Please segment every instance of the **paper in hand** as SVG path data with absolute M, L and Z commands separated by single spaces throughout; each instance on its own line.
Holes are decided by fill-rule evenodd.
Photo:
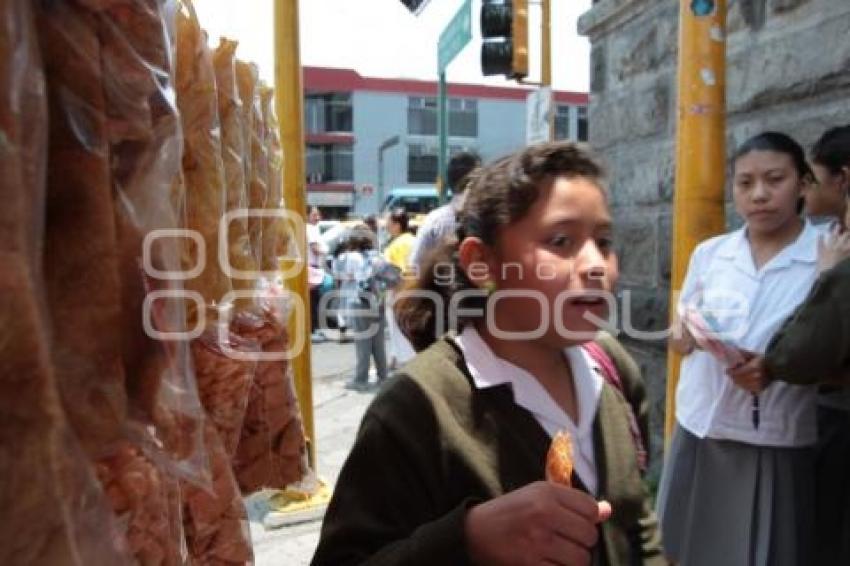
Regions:
M 745 358 L 741 350 L 720 338 L 720 334 L 717 322 L 707 313 L 703 313 L 697 307 L 686 305 L 679 305 L 679 317 L 700 348 L 714 356 L 726 367 L 734 367 L 746 362 Z

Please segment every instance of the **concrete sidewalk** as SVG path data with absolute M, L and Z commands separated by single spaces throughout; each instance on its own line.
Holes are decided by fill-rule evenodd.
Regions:
M 345 389 L 344 385 L 353 375 L 355 363 L 355 349 L 353 343 L 340 344 L 333 340 L 312 345 L 313 386 L 318 468 L 318 476 L 330 486 L 335 485 L 339 471 L 346 458 L 352 444 L 363 413 L 374 396 L 375 391 L 356 392 Z M 266 530 L 260 522 L 252 519 L 251 528 L 256 566 L 300 566 L 309 564 L 318 542 L 321 525 L 321 516 L 302 523 L 273 530 Z M 329 336 L 336 336 L 332 331 L 328 331 Z

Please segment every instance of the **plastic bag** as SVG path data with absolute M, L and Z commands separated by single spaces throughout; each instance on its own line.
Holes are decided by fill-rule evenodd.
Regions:
M 252 562 L 253 554 L 246 510 L 233 476 L 229 458 L 211 421 L 205 426 L 205 439 L 209 450 L 213 481 L 211 490 L 201 489 L 193 485 L 183 484 L 184 510 L 184 523 L 189 555 L 193 564 L 212 565 L 246 564 Z
M 180 490 L 176 478 L 150 460 L 143 451 L 130 442 L 122 442 L 109 456 L 100 460 L 97 466 L 97 474 L 112 504 L 114 513 L 124 522 L 124 533 L 130 549 L 138 563 L 145 565 L 177 566 L 186 562 L 186 552 L 183 536 Z
M 186 332 L 183 304 L 156 300 L 146 314 L 146 302 L 154 291 L 181 292 L 181 285 L 167 276 L 182 269 L 179 240 L 157 239 L 146 248 L 145 241 L 156 229 L 176 229 L 178 200 L 171 197 L 180 166 L 180 133 L 170 85 L 170 47 L 158 0 L 103 0 L 84 3 L 55 1 L 43 7 L 40 20 L 52 102 L 48 188 L 49 208 L 46 272 L 51 310 L 58 343 L 54 356 L 66 408 L 83 415 L 73 423 L 76 434 L 83 440 L 114 511 L 124 525 L 124 535 L 137 560 L 143 563 L 179 564 L 183 560 L 179 494 L 174 474 L 202 483 L 211 481 L 203 449 L 202 414 L 187 343 L 158 341 L 152 332 Z M 122 408 L 103 413 L 102 406 Z
M 0 7 L 0 200 L 0 258 L 3 268 L 0 278 L 0 394 L 0 559 L 1 564 L 29 565 L 56 564 L 123 564 L 129 559 L 92 469 L 67 425 L 50 358 L 50 337 L 42 285 L 42 255 L 45 203 L 47 112 L 44 80 L 30 0 L 11 0 Z
M 46 72 L 49 104 L 49 134 L 44 268 L 53 339 L 51 353 L 64 406 L 73 429 L 87 453 L 93 457 L 106 453 L 123 437 L 127 414 L 124 370 L 121 357 L 121 293 L 118 272 L 117 238 L 111 186 L 106 108 L 101 67 L 101 52 L 96 15 L 72 2 L 58 1 L 42 5 L 38 19 L 38 29 Z
M 247 494 L 263 488 L 284 488 L 303 479 L 309 472 L 307 460 L 306 441 L 294 387 L 291 366 L 286 360 L 268 360 L 258 362 L 234 466 L 238 483 L 243 492 Z M 238 327 L 237 333 L 241 336 L 252 338 L 260 344 L 264 354 L 278 355 L 287 351 L 289 344 L 288 331 L 284 322 L 288 312 L 268 305 L 258 313 L 233 321 Z
M 231 457 L 235 455 L 241 432 L 250 390 L 254 377 L 256 362 L 251 359 L 251 354 L 259 351 L 258 345 L 253 341 L 243 339 L 231 332 L 227 332 L 226 350 L 239 352 L 247 356 L 239 358 L 229 355 L 224 350 L 219 332 L 213 330 L 209 330 L 192 342 L 192 347 L 200 396 L 208 419 L 214 424 L 227 454 Z
M 251 146 L 253 135 L 253 124 L 254 116 L 253 105 L 258 79 L 258 69 L 254 66 L 237 59 L 234 63 L 235 76 L 241 105 L 240 109 L 243 145 L 243 161 L 246 197 L 246 204 L 248 201 L 247 196 L 252 173 Z
M 243 116 L 243 121 L 250 121 L 249 139 L 251 144 L 246 144 L 246 153 L 250 147 L 250 167 L 246 178 L 248 183 L 248 197 L 249 207 L 256 210 L 266 208 L 268 199 L 268 158 L 266 146 L 266 128 L 263 120 L 262 103 L 258 78 L 258 71 L 255 65 L 236 61 L 237 80 L 243 103 L 243 111 L 251 114 L 249 119 Z M 258 266 L 261 262 L 263 218 L 253 215 L 249 218 L 249 231 L 251 244 Z
M 266 133 L 267 181 L 268 197 L 266 201 L 266 209 L 284 209 L 283 194 L 283 180 L 282 175 L 283 161 L 278 120 L 274 108 L 274 90 L 263 85 L 260 90 L 262 112 Z M 287 224 L 281 217 L 264 217 L 262 227 L 261 270 L 268 272 L 278 269 L 278 258 L 288 254 L 290 246 L 295 243 L 291 240 Z
M 305 478 L 309 472 L 306 441 L 294 386 L 291 366 L 286 358 L 291 346 L 287 325 L 290 307 L 277 278 L 264 277 L 258 281 L 257 288 L 264 298 L 257 301 L 257 310 L 233 322 L 232 329 L 241 337 L 255 340 L 260 346 L 263 356 L 257 366 L 234 467 L 239 485 L 244 494 L 263 488 L 284 488 Z M 237 63 L 237 77 L 242 76 L 242 89 L 247 97 L 250 85 L 254 85 L 254 106 L 251 113 L 252 147 L 250 200 L 252 208 L 279 209 L 282 205 L 281 153 L 276 120 L 273 112 L 271 91 L 256 82 L 256 68 Z M 252 218 L 251 239 L 262 269 L 266 273 L 277 270 L 279 259 L 295 241 L 287 231 L 288 225 L 281 218 Z
M 203 261 L 203 268 L 199 276 L 187 282 L 187 288 L 199 292 L 209 307 L 216 306 L 231 288 L 230 280 L 220 268 L 218 243 L 219 223 L 226 211 L 226 192 L 222 158 L 215 74 L 210 50 L 206 43 L 206 35 L 201 28 L 191 2 L 182 0 L 180 9 L 176 15 L 176 82 L 177 105 L 180 111 L 185 143 L 182 163 L 185 184 L 187 228 L 199 233 L 205 244 L 204 255 L 195 243 L 190 244 L 186 269 Z M 190 310 L 190 321 L 194 321 L 199 313 Z M 216 317 L 216 311 L 210 310 L 207 314 Z
M 244 140 L 242 103 L 237 86 L 235 68 L 235 58 L 236 42 L 222 38 L 213 55 L 218 97 L 218 105 L 222 136 L 222 157 L 225 173 L 226 195 L 226 208 L 228 212 L 245 210 L 249 205 L 244 161 L 250 159 L 250 137 L 247 145 Z M 228 247 L 230 264 L 233 269 L 252 274 L 258 267 L 252 251 L 249 233 L 249 216 L 237 216 L 228 223 Z M 254 282 L 252 277 L 243 275 L 231 279 L 233 288 L 241 290 L 253 289 Z M 243 300 L 237 302 L 241 307 L 249 303 Z
M 161 469 L 201 483 L 209 481 L 200 422 L 202 414 L 187 344 L 182 341 L 156 339 L 151 332 L 187 332 L 185 305 L 179 300 L 160 299 L 152 302 L 149 316 L 144 303 L 154 293 L 178 294 L 183 290 L 181 281 L 168 279 L 168 275 L 181 272 L 184 241 L 179 238 L 157 238 L 145 243 L 156 231 L 177 229 L 181 225 L 182 195 L 174 198 L 173 188 L 180 174 L 182 140 L 173 89 L 171 47 L 161 0 L 98 0 L 97 28 L 102 47 L 101 62 L 108 123 L 111 176 L 114 199 L 122 315 L 122 352 L 132 419 L 150 427 L 130 427 L 136 442 Z

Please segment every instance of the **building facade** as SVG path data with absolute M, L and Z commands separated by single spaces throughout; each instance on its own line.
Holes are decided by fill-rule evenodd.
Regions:
M 376 213 L 391 187 L 434 187 L 438 169 L 437 82 L 363 77 L 353 70 L 304 67 L 304 108 L 307 185 L 307 204 L 319 207 L 325 218 L 342 218 Z M 449 154 L 467 150 L 475 151 L 486 161 L 522 147 L 526 139 L 526 99 L 532 89 L 519 87 L 498 87 L 462 84 L 448 84 L 448 136 Z M 586 140 L 588 134 L 587 93 L 555 91 L 555 139 Z
M 660 332 L 667 328 L 671 273 L 671 216 L 675 166 L 676 90 L 678 20 L 680 0 L 597 0 L 579 22 L 579 31 L 591 40 L 590 144 L 603 156 L 609 168 L 612 209 L 616 228 L 623 296 L 619 321 L 639 330 Z M 791 133 L 806 149 L 828 128 L 850 122 L 850 3 L 846 0 L 729 0 L 727 22 L 727 150 L 729 154 L 746 139 L 767 129 Z M 663 439 L 666 374 L 666 339 L 633 340 L 623 333 L 623 339 L 642 366 L 650 390 L 654 459 L 657 472 Z M 727 190 L 727 223 L 731 229 L 742 222 L 733 211 Z

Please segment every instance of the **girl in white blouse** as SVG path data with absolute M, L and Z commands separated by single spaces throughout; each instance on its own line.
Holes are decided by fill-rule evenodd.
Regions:
M 684 355 L 676 397 L 676 429 L 668 453 L 658 499 L 663 544 L 668 558 L 687 566 L 710 565 L 754 566 L 807 564 L 812 555 L 813 485 L 813 446 L 816 441 L 815 389 L 776 382 L 756 396 L 735 384 L 727 374 L 729 367 L 711 354 L 698 348 L 689 331 L 677 323 L 671 346 Z M 697 307 L 730 345 L 744 353 L 763 352 L 775 331 L 806 296 L 817 275 L 817 244 L 820 232 L 799 216 L 801 193 L 812 176 L 801 147 L 787 135 L 767 131 L 747 141 L 736 151 L 733 162 L 733 198 L 736 209 L 746 223 L 741 229 L 704 241 L 693 252 L 682 291 L 682 306 Z

